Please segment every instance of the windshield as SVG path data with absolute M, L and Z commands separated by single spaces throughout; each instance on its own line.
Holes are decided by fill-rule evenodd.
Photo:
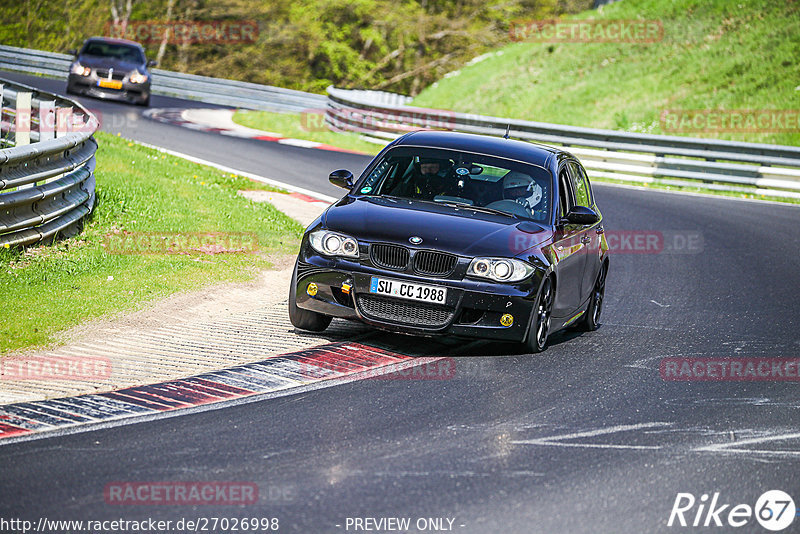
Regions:
M 541 222 L 548 221 L 550 216 L 552 178 L 550 172 L 541 167 L 490 156 L 447 150 L 412 147 L 398 147 L 386 153 L 359 187 L 358 193 L 374 196 L 389 196 L 433 202 L 450 205 L 469 206 L 502 212 L 511 216 Z
M 81 54 L 102 57 L 115 58 L 124 61 L 134 63 L 144 63 L 144 58 L 140 49 L 128 45 L 113 43 L 109 43 L 93 41 L 86 44 Z

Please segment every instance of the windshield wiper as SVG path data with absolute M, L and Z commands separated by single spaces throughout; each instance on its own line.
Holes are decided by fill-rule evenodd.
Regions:
M 427 203 L 437 205 L 441 205 L 456 208 L 466 208 L 485 213 L 501 215 L 516 219 L 521 219 L 518 215 L 511 213 L 491 208 L 473 205 L 466 203 L 449 201 L 445 202 L 431 200 L 417 199 L 386 194 L 381 194 L 379 195 L 375 195 L 375 198 L 389 198 L 395 200 L 401 200 Z
M 496 214 L 502 215 L 516 219 L 520 218 L 515 214 L 487 207 L 477 206 L 471 204 L 456 202 L 438 202 L 438 204 L 442 204 L 451 207 L 466 208 L 485 213 Z

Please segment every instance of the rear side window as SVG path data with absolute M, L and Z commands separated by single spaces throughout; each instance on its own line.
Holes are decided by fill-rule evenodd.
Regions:
M 574 162 L 570 162 L 573 189 L 576 205 L 588 207 L 592 206 L 591 192 L 588 181 L 582 167 L 578 164 Z

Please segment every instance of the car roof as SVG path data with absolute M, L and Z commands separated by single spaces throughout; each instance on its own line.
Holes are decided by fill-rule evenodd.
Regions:
M 419 131 L 407 134 L 397 140 L 394 146 L 419 146 L 457 150 L 482 154 L 531 163 L 546 168 L 546 163 L 550 157 L 561 152 L 555 148 L 522 141 L 489 136 L 447 131 Z
M 122 44 L 136 47 L 143 50 L 144 49 L 142 45 L 134 41 L 124 39 L 98 36 L 91 37 L 87 39 L 84 44 L 90 42 L 102 42 L 112 44 Z

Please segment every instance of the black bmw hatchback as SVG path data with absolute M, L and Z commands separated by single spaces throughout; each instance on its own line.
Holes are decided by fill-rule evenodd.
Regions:
M 98 98 L 125 101 L 145 106 L 149 105 L 151 90 L 151 75 L 147 68 L 156 65 L 155 61 L 147 61 L 142 46 L 132 41 L 100 37 L 93 37 L 85 41 L 80 51 L 75 50 L 69 51 L 76 57 L 70 68 L 67 85 L 67 93 L 76 94 L 84 94 Z
M 596 330 L 602 309 L 609 254 L 600 214 L 585 171 L 576 157 L 559 149 L 506 139 L 449 132 L 414 132 L 397 139 L 382 150 L 356 181 L 350 171 L 333 171 L 330 181 L 349 191 L 309 226 L 302 240 L 289 294 L 289 317 L 296 329 L 322 332 L 334 317 L 356 319 L 375 327 L 415 335 L 447 335 L 523 342 L 532 353 L 544 350 L 550 333 L 571 326 Z

